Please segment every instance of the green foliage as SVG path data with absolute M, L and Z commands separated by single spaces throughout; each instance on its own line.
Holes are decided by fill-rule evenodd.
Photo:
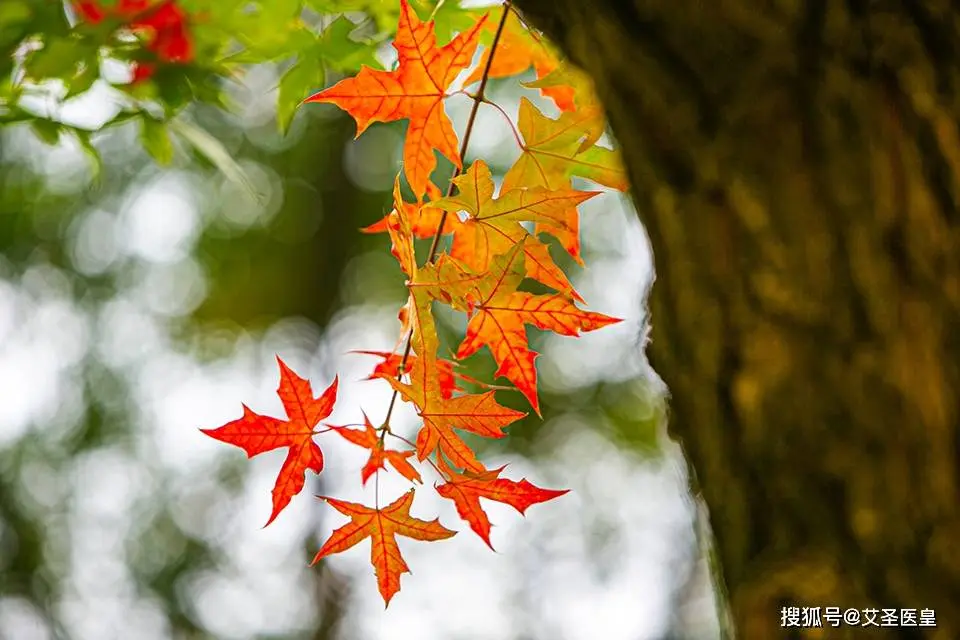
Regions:
M 375 67 L 380 67 L 373 55 L 374 51 L 373 42 L 366 43 L 352 39 L 350 34 L 356 29 L 356 25 L 344 16 L 339 16 L 321 33 L 311 38 L 302 49 L 297 52 L 295 61 L 282 76 L 279 84 L 277 114 L 281 130 L 286 131 L 298 105 L 307 95 L 322 88 L 325 82 L 327 67 L 346 73 L 359 69 L 362 64 Z
M 172 63 L 157 56 L 150 29 L 129 28 L 132 18 L 123 14 L 117 0 L 96 2 L 107 17 L 91 21 L 71 3 L 36 0 L 4 0 L 0 5 L 0 124 L 28 123 L 42 140 L 55 145 L 63 133 L 71 133 L 99 164 L 89 131 L 59 120 L 57 107 L 37 113 L 36 98 L 55 107 L 90 90 L 101 79 L 123 95 L 123 110 L 101 126 L 106 127 L 137 120 L 144 149 L 160 163 L 170 162 L 180 130 L 169 123 L 183 120 L 182 113 L 192 105 L 205 103 L 221 108 L 226 106 L 225 90 L 253 65 L 272 63 L 284 69 L 277 88 L 278 126 L 286 132 L 299 102 L 310 92 L 322 89 L 330 70 L 349 75 L 364 65 L 379 66 L 373 53 L 390 34 L 356 13 L 351 20 L 337 13 L 362 8 L 365 3 L 321 2 L 317 0 L 177 0 L 173 3 L 184 14 L 184 27 L 190 48 L 189 55 Z M 133 82 L 103 77 L 104 61 L 120 62 L 145 72 Z M 203 133 L 193 132 L 191 146 L 202 153 L 216 148 Z M 226 166 L 220 157 L 208 157 L 217 167 Z M 378 25 L 380 16 L 372 14 Z
M 174 4 L 186 14 L 185 26 L 192 49 L 189 59 L 172 65 L 156 60 L 150 50 L 149 33 L 129 29 L 117 0 L 103 0 L 95 4 L 104 8 L 107 18 L 92 22 L 68 4 L 38 0 L 4 0 L 0 5 L 0 123 L 47 121 L 33 126 L 42 139 L 53 144 L 64 131 L 71 131 L 88 147 L 89 135 L 51 116 L 36 113 L 24 106 L 24 97 L 41 95 L 60 104 L 91 89 L 101 76 L 105 60 L 156 67 L 143 82 L 111 81 L 112 86 L 126 95 L 125 108 L 103 127 L 139 119 L 144 148 L 159 161 L 169 161 L 172 151 L 168 130 L 155 122 L 175 119 L 189 105 L 201 103 L 225 106 L 224 89 L 239 78 L 251 64 L 276 63 L 283 69 L 278 86 L 277 105 L 278 125 L 285 133 L 301 100 L 324 85 L 331 71 L 346 75 L 354 73 L 363 65 L 380 67 L 374 53 L 390 37 L 397 20 L 398 3 L 393 0 L 177 0 Z M 414 6 L 422 16 L 435 18 L 439 37 L 446 38 L 470 24 L 478 11 L 461 9 L 457 0 L 414 0 Z

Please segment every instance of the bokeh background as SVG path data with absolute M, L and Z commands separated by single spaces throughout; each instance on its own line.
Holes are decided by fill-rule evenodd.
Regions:
M 581 206 L 585 268 L 563 263 L 591 309 L 625 319 L 618 325 L 575 339 L 531 333 L 539 364 L 543 418 L 527 417 L 504 441 L 479 443 L 487 466 L 506 464 L 509 477 L 572 492 L 520 516 L 508 507 L 487 502 L 497 554 L 490 551 L 434 492 L 429 468 L 412 513 L 461 531 L 451 540 L 430 544 L 399 540 L 412 571 L 386 612 L 376 588 L 366 542 L 313 568 L 307 565 L 321 543 L 345 518 L 310 496 L 320 493 L 372 504 L 373 484 L 359 486 L 364 451 L 332 435 L 321 437 L 327 465 L 269 528 L 261 528 L 270 511 L 270 489 L 285 452 L 277 451 L 252 459 L 199 433 L 240 416 L 242 401 L 259 412 L 278 416 L 276 353 L 321 391 L 338 374 L 342 391 L 331 424 L 356 423 L 364 410 L 375 421 L 384 416 L 390 395 L 387 383 L 363 381 L 377 360 L 350 350 L 395 348 L 400 333 L 396 312 L 405 299 L 404 281 L 385 236 L 358 233 L 390 210 L 390 190 L 399 167 L 404 124 L 376 125 L 355 141 L 353 120 L 330 106 L 301 108 L 285 137 L 276 126 L 277 67 L 254 65 L 230 90 L 228 110 L 195 104 L 186 113 L 221 143 L 246 178 L 239 181 L 177 141 L 171 164 L 159 167 L 144 150 L 133 123 L 93 134 L 104 163 L 98 173 L 80 145 L 68 138 L 49 146 L 26 124 L 0 127 L 0 637 L 12 640 L 218 638 L 605 640 L 717 637 L 715 602 L 698 538 L 699 522 L 679 453 L 663 434 L 661 389 L 643 360 L 644 293 L 652 277 L 646 239 L 627 197 L 609 192 Z M 497 110 L 483 107 L 469 152 L 502 173 L 520 152 Z M 60 120 L 93 129 L 115 116 L 122 101 L 108 83 L 98 80 L 91 90 L 57 107 Z M 549 111 L 552 105 L 513 83 L 494 82 L 491 96 L 515 117 L 520 94 Z M 489 381 L 495 366 L 486 351 L 464 363 L 464 373 Z M 456 97 L 446 107 L 462 136 L 470 102 Z M 407 487 L 394 473 L 382 475 L 380 491 L 391 501 Z M 466 319 L 442 312 L 443 331 L 452 345 Z M 409 436 L 417 426 L 412 408 L 402 405 L 396 420 Z M 498 392 L 500 402 L 526 410 L 518 393 Z

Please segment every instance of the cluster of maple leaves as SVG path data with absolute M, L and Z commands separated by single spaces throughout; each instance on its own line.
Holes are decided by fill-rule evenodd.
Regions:
M 187 26 L 187 14 L 172 0 L 118 0 L 114 6 L 108 7 L 95 0 L 75 0 L 74 5 L 79 16 L 89 24 L 98 25 L 107 21 L 113 22 L 117 28 L 125 28 L 142 35 L 145 49 L 157 59 L 136 61 L 133 66 L 133 83 L 139 83 L 149 78 L 156 72 L 156 63 L 186 64 L 192 60 L 194 53 Z
M 628 187 L 617 153 L 595 144 L 605 129 L 604 115 L 582 74 L 560 61 L 545 42 L 524 25 L 508 3 L 485 15 L 443 47 L 437 44 L 432 22 L 422 22 L 406 0 L 399 0 L 401 11 L 395 42 L 399 65 L 390 72 L 363 67 L 358 74 L 307 98 L 305 103 L 335 103 L 356 118 L 359 136 L 374 122 L 409 120 L 403 151 L 403 172 L 416 200 L 408 203 L 402 196 L 399 174 L 395 183 L 392 212 L 365 232 L 387 232 L 392 242 L 392 252 L 405 275 L 410 298 L 399 314 L 406 343 L 403 353 L 364 352 L 381 358 L 370 377 L 385 380 L 402 399 L 413 404 L 422 422 L 414 443 L 392 432 L 388 417 L 376 427 L 364 413 L 362 425 L 319 427 L 335 406 L 338 378 L 316 399 L 309 384 L 280 360 L 279 395 L 288 416 L 285 420 L 259 415 L 244 405 L 242 417 L 204 433 L 244 449 L 249 456 L 284 447 L 289 449 L 275 484 L 269 525 L 304 487 L 306 471 L 321 472 L 324 457 L 313 437 L 330 431 L 371 452 L 360 474 L 363 484 L 389 466 L 413 483 L 424 482 L 415 462 L 428 464 L 441 480 L 435 491 L 455 504 L 457 513 L 489 546 L 491 525 L 480 498 L 508 503 L 519 511 L 567 493 L 501 477 L 504 468 L 487 469 L 458 431 L 496 439 L 506 435 L 503 429 L 527 414 L 499 405 L 493 388 L 456 373 L 454 362 L 440 358 L 433 303 L 445 304 L 468 315 L 466 333 L 454 357 L 460 361 L 487 347 L 498 365 L 496 374 L 511 381 L 538 414 L 536 356 L 527 341 L 526 325 L 572 337 L 619 321 L 578 307 L 582 299 L 553 259 L 542 236 L 549 233 L 580 263 L 578 205 L 600 192 L 572 189 L 571 180 L 575 175 L 621 191 Z M 470 66 L 483 33 L 495 33 L 465 85 L 480 84 L 475 103 L 487 102 L 483 92 L 487 79 L 517 75 L 534 66 L 538 80 L 528 84 L 554 100 L 562 115 L 549 118 L 524 98 L 514 132 L 522 154 L 505 175 L 498 196 L 489 167 L 480 159 L 461 172 L 463 148 L 442 105 L 457 77 Z M 437 520 L 427 521 L 410 516 L 415 488 L 389 504 L 370 507 L 326 497 L 321 498 L 351 520 L 324 542 L 313 562 L 349 548 L 368 538 L 380 592 L 386 605 L 400 588 L 400 575 L 408 570 L 397 544 L 397 535 L 431 542 L 455 535 Z M 458 167 L 445 196 L 432 180 L 437 150 Z M 525 277 L 540 282 L 555 292 L 539 295 L 519 290 Z M 429 254 L 421 264 L 415 252 L 415 239 L 435 238 Z M 488 387 L 483 393 L 466 393 L 461 382 Z M 440 237 L 451 236 L 448 251 L 438 251 Z M 404 446 L 387 449 L 388 434 Z

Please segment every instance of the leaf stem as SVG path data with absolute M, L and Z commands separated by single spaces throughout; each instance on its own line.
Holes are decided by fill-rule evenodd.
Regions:
M 526 148 L 523 141 L 520 136 L 515 125 L 513 123 L 511 119 L 501 106 L 490 100 L 485 97 L 481 97 L 480 100 L 486 104 L 488 104 L 498 110 L 503 115 L 511 130 L 513 136 L 518 146 L 522 149 Z
M 484 94 L 488 81 L 493 59 L 511 9 L 511 0 L 505 0 L 503 12 L 492 42 L 490 52 L 485 65 L 478 90 L 473 98 L 474 102 L 469 115 L 463 140 L 460 149 L 460 166 L 456 166 L 449 180 L 446 197 L 451 196 L 455 187 L 454 180 L 462 171 L 463 160 L 470 140 L 480 104 L 486 100 Z M 443 210 L 426 262 L 430 263 L 435 259 L 448 212 Z M 380 438 L 382 443 L 389 428 L 389 423 L 398 396 L 398 392 L 395 388 L 383 423 Z M 405 349 L 399 366 L 398 381 L 412 350 L 413 327 L 411 327 L 407 335 Z

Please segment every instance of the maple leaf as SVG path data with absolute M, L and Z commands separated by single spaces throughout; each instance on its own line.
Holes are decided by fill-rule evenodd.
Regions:
M 494 183 L 488 166 L 482 160 L 476 160 L 465 173 L 453 180 L 459 190 L 459 195 L 435 201 L 430 206 L 454 212 L 463 211 L 469 215 L 455 230 L 450 255 L 462 261 L 470 268 L 478 273 L 487 272 L 493 256 L 505 253 L 516 244 L 530 238 L 524 245 L 528 268 L 527 276 L 539 281 L 546 285 L 580 299 L 564 273 L 554 262 L 546 245 L 530 236 L 520 222 L 535 222 L 544 230 L 562 239 L 576 231 L 570 228 L 569 210 L 573 210 L 575 219 L 577 205 L 599 194 L 595 191 L 581 191 L 567 188 L 551 189 L 542 187 L 503 189 L 499 197 L 494 198 Z
M 514 188 L 540 186 L 551 188 L 568 187 L 570 176 L 579 176 L 619 191 L 624 191 L 629 187 L 619 152 L 595 146 L 585 149 L 580 148 L 583 140 L 596 125 L 595 120 L 603 115 L 595 110 L 588 110 L 562 114 L 557 120 L 544 116 L 527 98 L 521 98 L 518 121 L 518 127 L 524 140 L 523 152 L 504 177 L 502 189 L 507 190 Z
M 484 469 L 472 451 L 454 430 L 465 430 L 484 437 L 504 438 L 503 428 L 527 414 L 504 407 L 495 402 L 494 391 L 448 398 L 443 395 L 439 377 L 436 354 L 439 341 L 431 309 L 432 301 L 440 297 L 452 298 L 451 289 L 461 298 L 483 278 L 468 273 L 444 254 L 435 264 L 428 264 L 417 272 L 416 278 L 408 284 L 411 294 L 410 314 L 409 321 L 413 329 L 412 344 L 419 357 L 414 361 L 410 371 L 410 384 L 405 384 L 394 378 L 387 380 L 406 400 L 414 404 L 423 422 L 417 436 L 417 458 L 422 460 L 438 449 L 458 467 L 479 471 Z
M 327 556 L 349 549 L 368 537 L 371 539 L 371 563 L 374 567 L 380 593 L 387 607 L 392 598 L 400 589 L 400 576 L 410 571 L 401 554 L 395 537 L 399 535 L 423 541 L 436 541 L 452 537 L 457 532 L 444 528 L 437 519 L 427 521 L 412 517 L 409 512 L 414 498 L 414 490 L 412 489 L 397 500 L 384 508 L 372 509 L 363 505 L 320 496 L 326 502 L 351 519 L 349 523 L 335 530 L 323 545 L 314 558 L 312 564 Z
M 335 432 L 354 444 L 371 450 L 370 457 L 361 471 L 362 484 L 366 484 L 367 480 L 379 469 L 385 469 L 385 462 L 389 461 L 392 466 L 403 476 L 412 481 L 422 482 L 422 478 L 415 468 L 410 464 L 407 458 L 413 455 L 414 451 L 398 451 L 385 449 L 382 441 L 364 412 L 364 429 L 362 430 L 330 425 Z
M 508 253 L 494 259 L 489 271 L 489 278 L 481 282 L 472 302 L 472 314 L 468 322 L 465 338 L 460 345 L 456 355 L 458 359 L 469 357 L 486 344 L 498 365 L 496 375 L 508 378 L 524 395 L 539 415 L 539 405 L 536 386 L 537 378 L 535 360 L 539 354 L 529 349 L 525 323 L 563 335 L 578 336 L 580 331 L 591 331 L 621 321 L 599 313 L 582 310 L 562 294 L 538 295 L 516 290 L 523 278 L 523 243 L 517 245 Z
M 420 349 L 432 349 L 434 354 L 439 341 L 435 338 L 436 329 L 430 314 L 430 302 L 437 299 L 460 310 L 468 310 L 475 301 L 474 297 L 488 274 L 476 273 L 461 262 L 447 253 L 441 253 L 434 262 L 424 265 L 407 285 L 411 295 L 407 305 L 409 316 L 408 321 L 415 330 L 414 337 L 414 346 L 420 353 Z
M 518 188 L 544 187 L 551 189 L 569 188 L 571 176 L 579 176 L 616 190 L 625 191 L 629 185 L 618 152 L 596 146 L 583 148 L 584 142 L 591 139 L 604 125 L 602 110 L 588 109 L 565 113 L 555 120 L 545 117 L 527 98 L 521 98 L 518 126 L 524 140 L 522 154 L 505 175 L 501 189 L 505 191 Z M 568 207 L 563 218 L 566 223 L 546 230 L 557 237 L 569 254 L 580 263 L 579 223 L 576 207 Z M 543 230 L 537 226 L 535 234 Z
M 536 486 L 525 479 L 515 481 L 499 477 L 505 466 L 492 470 L 487 470 L 477 473 L 458 474 L 441 462 L 441 467 L 447 478 L 446 482 L 436 487 L 437 492 L 443 497 L 452 500 L 460 517 L 470 525 L 472 530 L 479 535 L 488 546 L 493 549 L 489 536 L 492 525 L 480 502 L 480 498 L 501 502 L 512 506 L 523 515 L 530 506 L 550 500 L 566 494 L 569 490 L 544 489 Z
M 433 206 L 417 203 L 408 203 L 403 200 L 400 188 L 399 176 L 397 176 L 393 191 L 394 209 L 378 223 L 361 230 L 368 233 L 387 231 L 392 241 L 391 253 L 398 262 L 406 276 L 414 278 L 417 270 L 417 263 L 414 245 L 414 238 L 432 238 L 440 226 L 440 222 L 444 211 Z M 460 228 L 460 223 L 456 216 L 447 215 L 443 226 L 446 232 L 453 233 Z
M 461 162 L 456 134 L 443 108 L 443 100 L 456 77 L 470 64 L 477 45 L 479 32 L 487 16 L 481 17 L 470 30 L 459 34 L 447 45 L 438 48 L 432 22 L 422 22 L 407 0 L 400 0 L 400 16 L 394 46 L 398 55 L 398 68 L 393 71 L 382 71 L 363 66 L 358 74 L 307 98 L 304 103 L 327 102 L 336 104 L 356 118 L 358 137 L 372 122 L 386 122 L 403 119 L 409 120 L 403 155 L 406 176 L 418 200 L 427 192 L 429 177 L 436 166 L 435 149 L 460 168 Z
M 319 474 L 323 467 L 323 456 L 319 447 L 312 439 L 317 423 L 331 413 L 336 399 L 338 380 L 337 377 L 319 398 L 314 398 L 309 382 L 292 371 L 278 356 L 277 361 L 280 368 L 280 382 L 277 391 L 288 417 L 283 420 L 255 413 L 244 404 L 242 417 L 215 429 L 200 429 L 203 433 L 223 442 L 242 448 L 250 458 L 261 453 L 283 447 L 289 447 L 288 454 L 280 470 L 272 492 L 273 508 L 271 515 L 265 526 L 269 525 L 289 503 L 292 497 L 301 491 L 305 483 L 305 471 L 309 469 Z

